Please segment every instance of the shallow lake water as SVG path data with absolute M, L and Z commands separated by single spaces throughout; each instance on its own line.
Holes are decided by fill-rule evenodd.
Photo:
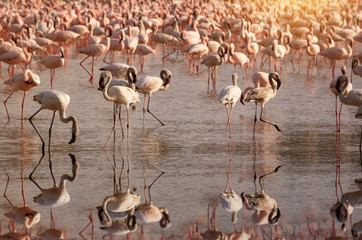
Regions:
M 80 130 L 79 138 L 74 144 L 68 145 L 71 135 L 71 124 L 62 124 L 57 114 L 54 123 L 49 156 L 47 151 L 42 162 L 33 177 L 43 189 L 53 187 L 53 182 L 49 168 L 50 156 L 55 179 L 58 184 L 62 175 L 72 173 L 72 162 L 68 154 L 73 154 L 79 164 L 79 173 L 76 181 L 66 183 L 70 198 L 69 203 L 53 209 L 56 227 L 64 231 L 68 239 L 80 239 L 79 233 L 89 222 L 88 216 L 92 213 L 95 227 L 94 237 L 98 239 L 108 233 L 100 229 L 96 207 L 101 205 L 105 197 L 113 194 L 113 169 L 108 158 L 115 161 L 120 174 L 123 158 L 126 165 L 122 173 L 122 191 L 127 187 L 127 160 L 130 160 L 130 186 L 132 191 L 141 195 L 141 202 L 145 202 L 144 191 L 144 179 L 148 186 L 161 172 L 165 172 L 152 187 L 151 193 L 153 205 L 167 207 L 173 225 L 165 231 L 156 222 L 144 226 L 144 239 L 161 239 L 163 233 L 165 239 L 186 239 L 190 228 L 197 224 L 201 233 L 208 229 L 207 216 L 208 205 L 218 203 L 215 220 L 217 229 L 228 234 L 234 231 L 231 215 L 220 206 L 219 194 L 224 191 L 227 178 L 225 162 L 231 166 L 230 176 L 233 189 L 236 193 L 254 193 L 254 168 L 258 177 L 282 165 L 278 172 L 264 178 L 264 185 L 267 193 L 276 200 L 282 215 L 279 226 L 279 234 L 283 230 L 286 237 L 295 233 L 296 237 L 311 238 L 307 226 L 307 222 L 320 229 L 318 238 L 322 239 L 331 234 L 333 223 L 329 211 L 342 193 L 359 190 L 353 180 L 361 177 L 359 141 L 362 122 L 354 117 L 357 108 L 344 105 L 342 115 L 341 134 L 336 134 L 335 115 L 335 97 L 329 89 L 329 84 L 332 78 L 330 67 L 321 60 L 322 67 L 318 76 L 315 68 L 312 79 L 306 77 L 306 56 L 303 61 L 301 72 L 293 71 L 289 56 L 287 66 L 283 65 L 282 83 L 275 98 L 269 101 L 266 108 L 266 119 L 278 125 L 283 132 L 278 132 L 273 126 L 257 121 L 255 138 L 253 134 L 254 103 L 236 104 L 231 117 L 232 138 L 225 140 L 226 118 L 225 108 L 218 100 L 218 93 L 225 86 L 230 85 L 234 66 L 227 63 L 217 69 L 216 93 L 207 93 L 207 68 L 201 65 L 199 74 L 188 71 L 187 66 L 181 55 L 174 54 L 167 58 L 164 67 L 161 59 L 162 49 L 158 47 L 156 55 L 146 57 L 144 71 L 138 76 L 151 75 L 158 76 L 163 67 L 171 70 L 173 75 L 169 89 L 152 94 L 151 111 L 165 123 L 163 127 L 147 112 L 144 126 L 143 119 L 143 95 L 135 110 L 130 110 L 131 128 L 128 144 L 127 135 L 123 141 L 118 126 L 115 144 L 112 138 L 104 152 L 103 147 L 113 127 L 112 103 L 105 100 L 98 88 L 99 68 L 106 65 L 99 57 L 95 65 L 95 79 L 93 85 L 88 81 L 89 76 L 78 64 L 85 57 L 77 53 L 75 46 L 70 46 L 67 65 L 55 73 L 54 89 L 60 90 L 70 95 L 71 100 L 66 113 L 77 117 Z M 24 190 L 28 205 L 41 213 L 41 221 L 30 231 L 34 237 L 40 228 L 47 229 L 51 226 L 49 208 L 33 202 L 32 198 L 40 194 L 40 190 L 27 178 L 42 156 L 40 139 L 27 119 L 38 110 L 40 105 L 31 97 L 50 88 L 50 71 L 44 68 L 41 72 L 34 61 L 30 68 L 40 76 L 41 84 L 29 92 L 25 104 L 25 119 L 22 125 L 20 118 L 22 93 L 16 92 L 7 103 L 12 122 L 7 123 L 5 107 L 0 107 L 0 156 L 1 172 L 0 190 L 4 191 L 8 173 L 10 180 L 7 196 L 16 205 L 22 205 L 20 174 L 22 166 L 24 170 Z M 48 110 L 42 110 L 34 119 L 34 123 L 45 140 L 48 150 L 48 134 L 52 113 Z M 0 218 L 4 232 L 9 222 L 3 214 L 11 209 L 5 198 L 0 198 Z M 262 239 L 262 230 L 251 222 L 251 211 L 246 211 L 245 227 L 259 233 L 257 238 Z M 5 100 L 12 90 L 4 84 L 0 89 L 0 99 Z M 354 209 L 352 216 L 353 223 L 362 219 L 362 209 Z M 238 212 L 237 230 L 241 231 L 245 207 Z M 362 88 L 362 80 L 354 75 L 353 88 Z M 8 79 L 6 64 L 2 64 L 1 81 Z M 275 235 L 275 226 L 263 228 L 271 238 L 270 231 Z M 343 236 L 340 223 L 336 222 L 335 227 L 338 235 Z M 244 89 L 241 71 L 238 67 L 239 86 Z M 126 62 L 126 57 L 116 54 L 116 62 Z M 248 69 L 247 80 L 250 86 L 253 69 Z M 122 112 L 123 127 L 126 126 L 126 114 L 124 106 Z M 133 234 L 134 239 L 139 239 L 141 231 L 139 227 Z M 83 234 L 86 239 L 91 239 L 90 227 Z M 347 222 L 347 233 L 350 237 L 351 222 Z M 337 63 L 336 74 L 340 74 L 339 68 L 344 63 Z M 340 160 L 341 165 L 340 174 L 335 168 Z M 135 65 L 139 70 L 139 58 L 135 57 Z M 85 66 L 89 68 L 91 60 L 87 60 Z M 115 239 L 127 239 L 124 235 Z M 350 60 L 347 65 L 350 75 Z M 335 183 L 340 178 L 340 185 Z

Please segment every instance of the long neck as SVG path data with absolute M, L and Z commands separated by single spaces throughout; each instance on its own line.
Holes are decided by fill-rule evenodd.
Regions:
M 28 52 L 26 48 L 24 46 L 23 51 L 24 54 L 26 59 L 26 63 L 27 63 L 31 60 L 31 56 Z
M 108 91 L 109 85 L 111 81 L 111 79 L 109 78 L 107 78 L 103 92 L 103 94 L 104 98 L 108 101 L 114 101 L 114 98 L 108 95 Z
M 350 83 L 350 81 L 348 77 L 346 78 L 345 79 L 345 80 L 339 95 L 339 97 L 341 101 L 341 102 L 345 103 L 346 102 L 346 98 L 345 94 L 347 87 Z M 340 81 L 339 79 L 338 81 Z
M 79 132 L 79 128 L 77 123 L 77 119 L 73 116 L 70 116 L 66 117 L 65 114 L 66 108 L 61 108 L 60 110 L 59 108 L 59 113 L 60 119 L 63 123 L 67 123 L 71 121 L 72 121 L 72 140 L 68 143 L 73 143 L 75 140 Z
M 61 176 L 59 187 L 59 189 L 65 189 L 66 185 L 66 181 L 74 182 L 77 178 L 79 170 L 79 167 L 78 166 L 73 169 L 73 174 L 71 177 L 69 174 L 65 174 Z

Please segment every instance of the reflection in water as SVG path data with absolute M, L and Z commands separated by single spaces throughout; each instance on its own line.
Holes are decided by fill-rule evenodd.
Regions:
M 73 154 L 69 154 L 72 162 L 72 177 L 68 174 L 63 174 L 60 179 L 59 186 L 57 186 L 55 181 L 52 169 L 51 158 L 50 151 L 49 154 L 49 166 L 50 170 L 53 180 L 53 187 L 46 189 L 42 188 L 33 178 L 34 173 L 41 163 L 43 159 L 44 155 L 43 155 L 34 169 L 29 175 L 29 179 L 40 189 L 41 193 L 37 196 L 35 196 L 33 200 L 37 203 L 43 206 L 47 206 L 52 208 L 62 206 L 70 201 L 70 197 L 67 191 L 66 186 L 66 181 L 72 182 L 76 181 L 78 175 L 79 169 L 79 164 Z
M 97 207 L 98 211 L 98 216 L 101 224 L 105 226 L 100 228 L 112 234 L 117 235 L 121 235 L 133 232 L 137 229 L 137 223 L 135 219 L 132 215 L 135 207 L 139 204 L 140 200 L 140 195 L 130 192 L 130 171 L 131 173 L 129 154 L 127 154 L 127 166 L 128 164 L 127 175 L 128 181 L 127 185 L 127 189 L 125 192 L 121 192 L 121 183 L 117 182 L 118 177 L 115 158 L 115 151 L 113 151 L 113 162 L 108 158 L 107 151 L 106 154 L 107 158 L 111 164 L 114 172 L 114 194 L 105 198 L 101 206 Z M 121 176 L 118 178 L 121 179 Z M 122 169 L 123 171 L 123 164 Z
M 7 183 L 5 189 L 4 196 L 11 206 L 11 211 L 4 214 L 7 217 L 12 221 L 24 225 L 24 228 L 30 228 L 32 227 L 40 221 L 40 217 L 41 217 L 40 213 L 28 207 L 26 203 L 24 191 L 24 189 L 23 168 L 22 167 L 21 174 L 22 191 L 23 203 L 24 204 L 22 207 L 14 206 L 12 202 L 8 199 L 7 195 L 7 191 L 9 184 L 10 180 L 10 176 L 8 175 L 7 174 L 8 178 Z
M 156 178 L 148 187 L 148 191 L 149 201 L 147 199 L 146 191 L 147 187 L 146 182 L 146 173 L 145 164 L 144 167 L 144 179 L 145 199 L 145 203 L 138 205 L 135 210 L 134 214 L 139 222 L 141 226 L 141 238 L 143 239 L 144 236 L 143 225 L 150 223 L 157 222 L 159 222 L 159 224 L 162 229 L 166 229 L 170 227 L 171 226 L 171 222 L 169 212 L 168 214 L 168 209 L 164 207 L 158 207 L 154 205 L 153 204 L 151 196 L 151 188 L 153 185 L 165 172 L 163 172 L 158 176 Z M 164 232 L 163 235 L 164 237 Z
M 208 207 L 207 217 L 208 225 L 208 230 L 204 231 L 206 232 L 201 233 L 202 239 L 207 240 L 225 240 L 227 239 L 227 235 L 222 232 L 217 230 L 215 222 L 217 204 L 215 204 L 211 207 L 213 208 L 211 218 L 210 217 L 210 210 L 211 204 L 209 204 Z
M 50 211 L 51 217 L 51 227 L 48 229 L 39 234 L 40 238 L 47 240 L 60 240 L 64 239 L 64 235 L 63 231 L 60 230 L 56 228 L 54 218 L 53 213 L 54 212 Z
M 220 193 L 220 197 L 222 206 L 226 211 L 231 212 L 233 213 L 232 218 L 232 222 L 233 222 L 235 226 L 235 230 L 236 232 L 237 212 L 242 208 L 243 204 L 241 199 L 233 190 L 230 181 L 231 162 L 231 158 L 229 161 L 229 165 L 227 167 L 226 158 L 225 160 L 225 166 L 227 174 L 227 178 L 226 185 L 224 192 Z M 229 190 L 228 192 L 228 188 L 229 186 Z
M 259 182 L 261 189 L 261 193 L 258 193 L 255 187 L 255 194 L 252 195 L 243 193 L 241 194 L 244 205 L 247 210 L 255 210 L 252 216 L 252 220 L 254 224 L 261 225 L 268 224 L 266 223 L 273 224 L 277 224 L 281 215 L 280 209 L 277 207 L 277 203 L 275 199 L 266 194 L 261 182 L 262 178 L 278 171 L 281 166 L 278 166 L 275 170 L 269 173 L 263 175 L 259 177 Z M 255 185 L 256 175 L 254 175 L 254 183 Z

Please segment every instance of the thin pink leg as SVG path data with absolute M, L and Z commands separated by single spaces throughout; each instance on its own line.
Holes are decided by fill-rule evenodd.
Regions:
M 9 199 L 8 200 L 7 196 L 6 192 L 7 194 L 7 189 L 9 184 L 10 178 L 8 174 L 6 174 L 7 176 L 7 183 L 5 188 L 4 195 L 3 194 L 4 198 L 10 203 L 10 205 L 14 206 L 13 205 Z
M 25 103 L 25 98 L 27 93 L 25 90 L 24 92 L 22 104 L 22 108 L 21 119 L 21 123 L 23 121 L 24 117 L 23 118 L 24 113 Z
M 7 114 L 8 120 L 8 124 L 10 122 L 10 118 L 9 113 L 7 107 L 7 103 L 8 99 L 12 96 L 13 92 L 11 92 L 11 93 L 8 97 L 4 102 L 5 107 Z

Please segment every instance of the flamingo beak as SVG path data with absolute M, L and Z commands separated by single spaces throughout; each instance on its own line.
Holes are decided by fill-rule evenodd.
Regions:
M 75 132 L 72 132 L 72 137 L 68 144 L 71 144 L 75 142 L 77 137 Z

